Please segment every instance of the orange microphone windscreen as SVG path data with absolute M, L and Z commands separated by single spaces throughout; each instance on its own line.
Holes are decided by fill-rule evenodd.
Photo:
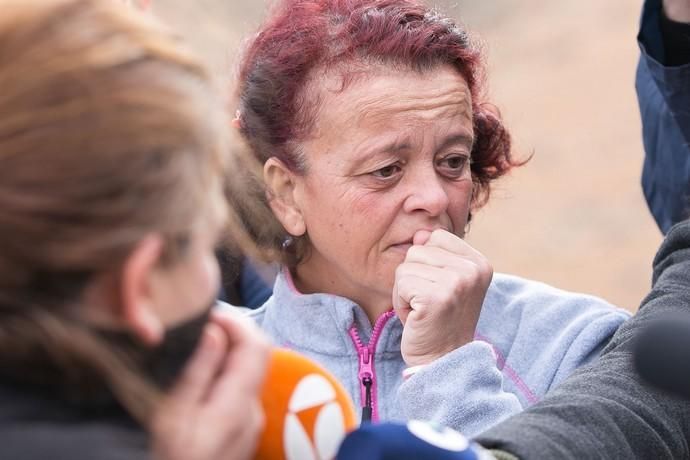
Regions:
M 357 427 L 353 403 L 345 389 L 330 373 L 314 362 L 288 349 L 273 349 L 266 379 L 262 393 L 262 401 L 266 419 L 265 427 L 254 459 L 267 460 L 333 460 L 345 435 Z

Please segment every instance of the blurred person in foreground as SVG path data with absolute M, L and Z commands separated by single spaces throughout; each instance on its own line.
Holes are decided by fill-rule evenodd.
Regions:
M 642 54 L 638 68 L 636 85 L 641 109 L 646 157 L 643 175 L 643 185 L 650 208 L 659 226 L 667 235 L 654 261 L 653 287 L 634 317 L 623 325 L 603 352 L 598 362 L 577 371 L 542 401 L 479 436 L 477 440 L 500 458 L 543 459 L 619 458 L 624 459 L 675 459 L 690 458 L 690 402 L 646 384 L 635 371 L 633 356 L 637 337 L 656 321 L 690 315 L 690 220 L 680 221 L 688 216 L 690 175 L 690 0 L 646 0 L 638 38 Z M 688 362 L 676 362 L 677 366 L 689 366 Z
M 214 248 L 225 230 L 228 213 L 224 196 L 229 119 L 206 71 L 172 34 L 149 18 L 109 0 L 0 0 L 0 259 L 0 456 L 4 459 L 240 459 L 251 458 L 264 419 L 258 398 L 267 359 L 267 345 L 253 325 L 211 313 L 220 278 Z
M 256 35 L 249 39 L 240 70 L 237 126 L 263 167 L 266 196 L 258 194 L 268 215 L 275 215 L 273 228 L 248 225 L 260 245 L 272 249 L 283 265 L 267 304 L 250 314 L 278 344 L 288 346 L 321 363 L 339 378 L 362 409 L 362 421 L 423 419 L 449 426 L 471 436 L 536 402 L 581 365 L 592 362 L 628 314 L 597 298 L 568 292 L 511 275 L 495 274 L 489 261 L 463 239 L 472 213 L 486 203 L 493 182 L 521 163 L 512 158 L 509 133 L 485 96 L 482 53 L 463 28 L 439 12 L 412 0 L 286 0 L 278 2 Z

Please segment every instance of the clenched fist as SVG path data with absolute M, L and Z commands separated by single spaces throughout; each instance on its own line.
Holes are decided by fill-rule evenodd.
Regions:
M 484 299 L 493 275 L 493 270 L 487 259 L 458 236 L 444 230 L 436 230 L 432 232 L 420 231 L 415 234 L 412 247 L 408 250 L 405 260 L 396 270 L 393 294 L 393 306 L 404 326 L 401 348 L 403 358 L 408 366 L 427 364 L 473 340 L 474 333 Z

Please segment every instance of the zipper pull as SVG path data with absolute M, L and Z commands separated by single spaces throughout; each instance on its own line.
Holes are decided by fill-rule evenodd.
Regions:
M 372 419 L 372 404 L 371 391 L 373 382 L 371 377 L 369 375 L 365 375 L 362 379 L 362 383 L 365 388 L 365 404 L 362 410 L 361 424 L 369 423 Z

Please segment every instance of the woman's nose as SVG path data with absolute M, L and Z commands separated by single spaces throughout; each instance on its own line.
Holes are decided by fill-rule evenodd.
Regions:
M 431 174 L 420 174 L 410 180 L 409 186 L 409 194 L 404 203 L 404 210 L 409 213 L 419 211 L 423 211 L 434 217 L 442 215 L 447 211 L 449 203 L 449 197 L 438 175 L 435 172 Z

